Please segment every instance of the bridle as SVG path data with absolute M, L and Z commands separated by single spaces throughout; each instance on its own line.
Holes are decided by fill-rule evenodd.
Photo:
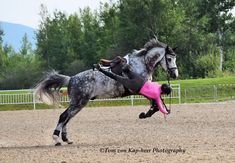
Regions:
M 172 71 L 179 69 L 175 66 L 176 67 L 170 67 L 167 59 L 167 55 L 176 56 L 176 54 L 166 52 L 168 51 L 166 47 L 165 49 L 165 53 L 163 58 L 162 59 L 164 58 L 166 62 L 166 65 L 169 76 L 171 72 L 174 72 Z M 161 62 L 161 61 L 160 60 L 160 62 Z
M 166 46 L 164 55 L 160 61 L 153 67 L 155 68 L 164 58 L 166 62 L 167 71 L 169 76 L 171 73 L 172 72 L 174 72 L 172 71 L 179 69 L 175 66 L 176 67 L 170 67 L 167 59 L 167 55 L 176 56 L 176 54 L 170 53 L 167 52 L 170 50 L 167 50 L 168 46 Z M 148 65 L 146 61 L 146 56 L 147 55 L 144 55 L 143 59 L 144 57 L 144 63 L 146 68 L 149 73 L 151 70 Z M 148 49 L 146 52 L 145 54 L 149 51 Z

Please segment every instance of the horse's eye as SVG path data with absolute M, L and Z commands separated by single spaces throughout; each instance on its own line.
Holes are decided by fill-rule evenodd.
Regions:
M 167 61 L 170 62 L 171 62 L 171 58 L 168 58 Z

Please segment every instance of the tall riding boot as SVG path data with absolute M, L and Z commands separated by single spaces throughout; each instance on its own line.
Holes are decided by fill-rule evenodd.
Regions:
M 142 119 L 150 117 L 156 112 L 160 110 L 159 109 L 156 104 L 155 100 L 151 100 L 152 104 L 151 107 L 147 113 L 142 112 L 139 116 L 140 119 Z

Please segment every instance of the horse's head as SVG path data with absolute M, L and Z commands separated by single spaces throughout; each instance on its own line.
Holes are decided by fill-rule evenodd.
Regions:
M 160 65 L 162 66 L 164 70 L 168 72 L 170 76 L 171 77 L 175 79 L 178 77 L 178 69 L 176 63 L 176 54 L 173 49 L 168 46 L 165 49 L 165 53 L 161 61 L 160 60 Z
M 174 79 L 178 77 L 178 71 L 176 63 L 176 54 L 173 49 L 168 46 L 165 44 L 160 42 L 156 39 L 153 39 L 146 43 L 144 47 L 145 51 L 140 51 L 141 56 L 143 56 L 146 67 L 151 74 L 153 72 L 155 67 L 159 64 L 161 65 L 163 69 L 169 73 L 170 77 L 174 78 Z

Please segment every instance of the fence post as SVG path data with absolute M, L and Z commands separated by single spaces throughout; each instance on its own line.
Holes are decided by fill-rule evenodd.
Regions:
M 217 101 L 217 89 L 216 85 L 213 86 L 214 90 L 214 101 Z
M 131 102 L 132 108 L 134 105 L 134 99 L 132 94 L 131 96 Z
M 187 99 L 186 101 L 187 96 L 187 92 L 186 94 L 187 90 L 185 87 L 185 99 L 184 103 L 186 103 Z
M 179 95 L 178 93 L 179 99 L 179 104 L 181 104 L 181 87 L 179 83 L 178 91 Z
M 33 93 L 33 109 L 36 110 L 36 100 L 35 93 Z

